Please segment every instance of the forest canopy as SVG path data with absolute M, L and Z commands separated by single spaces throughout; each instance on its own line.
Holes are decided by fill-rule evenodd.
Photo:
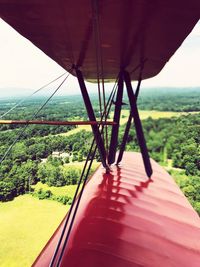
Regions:
M 5 158 L 4 157 L 7 150 L 20 133 L 23 128 L 18 125 L 2 125 L 0 127 L 0 158 L 5 160 L 1 161 L 0 176 L 0 201 L 6 201 L 11 200 L 16 196 L 23 194 L 29 191 L 31 185 L 35 184 L 39 181 L 50 186 L 62 186 L 72 184 L 76 184 L 80 175 L 80 170 L 66 170 L 65 166 L 70 162 L 83 161 L 87 156 L 92 139 L 91 131 L 81 130 L 73 134 L 66 134 L 74 128 L 74 126 L 40 126 L 30 125 L 21 135 L 19 140 Z M 168 118 L 152 119 L 150 116 L 142 122 L 147 144 L 151 157 L 162 164 L 168 165 L 169 160 L 173 168 L 178 168 L 184 170 L 187 176 L 200 177 L 200 118 L 199 113 L 194 113 L 200 110 L 200 90 L 195 89 L 187 90 L 168 90 L 167 88 L 160 91 L 156 89 L 153 93 L 150 89 L 141 93 L 138 104 L 139 110 L 149 110 L 149 115 L 151 115 L 151 110 L 166 111 L 187 111 L 194 112 L 180 116 Z M 57 97 L 38 115 L 36 119 L 54 120 L 87 120 L 87 115 L 80 96 L 71 96 L 67 97 Z M 33 101 L 27 101 L 18 107 L 16 111 L 6 115 L 4 119 L 30 119 L 35 109 L 41 105 L 43 98 L 38 98 Z M 131 151 L 139 151 L 137 140 L 134 128 L 132 126 L 127 144 L 126 150 Z M 191 190 L 198 191 L 197 180 L 193 179 L 195 184 L 186 183 L 182 188 L 191 200 Z M 14 104 L 7 100 L 2 100 L 0 103 L 0 115 L 4 114 Z M 91 95 L 96 115 L 99 116 L 99 109 L 97 96 Z M 119 145 L 121 141 L 124 131 L 125 125 L 121 126 L 119 134 Z M 65 157 L 60 157 L 56 158 L 52 156 L 55 152 L 59 154 L 65 154 Z M 126 94 L 123 102 L 127 101 Z M 122 107 L 127 110 L 128 105 Z M 198 201 L 193 199 L 192 202 Z M 198 195 L 195 199 L 199 199 Z M 96 159 L 99 159 L 98 154 Z

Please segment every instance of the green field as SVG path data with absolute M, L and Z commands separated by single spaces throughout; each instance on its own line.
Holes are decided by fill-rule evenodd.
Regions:
M 144 110 L 139 110 L 139 112 L 141 120 L 144 120 L 150 117 L 153 119 L 166 118 L 176 117 L 179 116 L 189 114 L 185 112 L 174 112 L 162 111 L 150 110 L 152 111 Z M 80 125 L 76 128 L 71 130 L 66 133 L 62 133 L 58 135 L 68 136 L 76 133 L 80 131 L 81 130 L 91 131 L 91 127 L 88 125 Z M 121 111 L 121 115 L 120 124 L 122 125 L 126 123 L 129 115 L 129 110 L 123 110 Z M 115 112 L 111 112 L 110 117 L 111 119 L 109 120 L 112 120 L 114 113 Z M 196 112 L 191 112 L 194 113 L 198 113 Z
M 53 195 L 58 196 L 67 196 L 73 198 L 77 185 L 69 185 L 57 187 L 55 186 L 49 186 L 40 182 L 39 182 L 35 185 L 30 186 L 36 191 L 37 191 L 40 189 L 42 189 L 46 191 L 49 190 L 51 191 Z M 75 167 L 78 169 L 82 170 L 85 162 L 72 162 L 67 164 L 66 165 L 65 163 L 64 168 L 68 168 Z M 91 170 L 93 174 L 93 172 L 97 169 L 97 167 L 101 164 L 95 160 L 94 159 Z
M 53 195 L 58 196 L 66 195 L 69 197 L 73 198 L 77 185 L 69 185 L 57 187 L 55 186 L 49 186 L 40 182 L 39 182 L 35 185 L 30 186 L 36 191 L 37 191 L 40 189 L 46 190 L 50 190 L 51 191 Z M 64 164 L 64 168 L 68 169 L 69 168 L 74 167 L 80 170 L 81 172 L 84 166 L 85 162 L 84 161 L 82 162 L 71 162 L 67 164 Z M 92 164 L 91 170 L 92 174 L 97 168 L 100 164 L 100 163 L 95 160 L 94 160 Z
M 71 185 L 59 187 L 51 186 L 51 187 L 47 185 L 40 182 L 39 181 L 36 185 L 32 186 L 36 191 L 40 189 L 40 188 L 44 190 L 49 190 L 51 191 L 53 195 L 57 196 L 66 195 L 69 197 L 73 198 L 75 190 L 76 190 L 77 185 Z
M 51 200 L 40 200 L 30 195 L 25 195 L 14 198 L 14 200 L 10 202 L 0 203 L 0 241 L 1 245 L 0 256 L 0 267 L 25 267 L 31 266 L 31 264 L 49 239 L 57 227 L 69 208 L 70 207 Z M 77 185 L 71 185 L 59 187 L 51 186 L 38 182 L 37 184 L 32 186 L 36 191 L 41 188 L 44 190 L 51 190 L 54 196 L 65 195 L 73 198 Z M 72 166 L 82 169 L 85 162 L 75 162 L 66 164 L 65 168 L 69 168 Z M 95 170 L 99 164 L 96 160 L 93 164 L 93 170 Z
M 65 133 L 60 133 L 59 135 L 65 136 L 69 136 L 73 134 L 75 134 L 80 131 L 82 130 L 91 131 L 91 126 L 89 125 L 78 125 L 76 128 L 69 131 Z
M 0 267 L 29 267 L 55 230 L 66 213 L 69 207 L 58 203 L 58 202 L 46 200 L 39 200 L 29 195 L 25 195 L 15 198 L 12 202 L 0 203 L 0 242 L 1 246 L 0 253 Z
M 167 118 L 176 117 L 183 115 L 189 114 L 185 112 L 174 112 L 162 111 L 150 110 L 152 111 L 144 110 L 139 110 L 140 119 L 143 120 L 144 120 L 150 117 L 153 119 Z M 120 124 L 122 125 L 126 123 L 130 112 L 129 110 L 122 110 L 121 115 Z M 114 114 L 112 111 L 110 117 L 112 118 Z
M 74 162 L 72 162 L 65 164 L 64 165 L 65 168 L 75 167 L 80 169 L 82 170 L 84 166 L 85 162 L 85 161 L 80 162 L 76 161 Z M 101 164 L 95 160 L 94 159 L 92 165 L 91 169 L 94 170 Z

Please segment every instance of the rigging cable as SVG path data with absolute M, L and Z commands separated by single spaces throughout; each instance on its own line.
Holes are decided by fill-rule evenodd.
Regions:
M 103 100 L 104 110 L 104 114 L 106 114 L 107 113 L 106 108 L 107 108 L 106 105 L 105 88 L 104 78 L 104 74 L 103 59 L 102 44 L 101 46 L 102 42 L 102 38 L 99 17 L 99 5 L 97 10 L 98 12 L 97 23 L 97 27 L 99 39 L 99 48 L 100 46 L 99 53 L 100 60 L 101 74 L 101 80 L 102 88 Z M 106 146 L 106 150 L 108 153 L 108 130 L 107 126 L 105 126 L 105 130 L 106 134 L 105 132 Z M 106 116 L 105 118 L 105 123 L 106 121 Z M 97 1 L 97 5 L 99 4 Z
M 10 109 L 6 112 L 0 116 L 0 118 L 2 118 L 8 114 L 21 104 L 26 100 L 42 90 L 43 89 L 50 85 L 51 84 L 59 79 L 64 76 L 67 72 L 64 73 L 58 77 L 46 84 L 35 91 L 33 93 L 22 99 L 17 103 Z
M 85 170 L 87 166 L 88 161 L 89 161 L 92 150 L 94 145 L 95 140 L 94 138 L 90 149 L 90 150 L 88 154 L 87 159 L 84 166 L 77 188 L 73 198 L 72 204 L 68 213 L 68 215 L 65 222 L 60 238 L 55 251 L 53 256 L 51 262 L 50 266 L 52 267 L 56 258 L 58 251 L 62 241 L 63 237 L 65 233 L 68 222 L 72 212 L 73 207 L 75 203 L 75 201 L 77 197 L 80 186 L 84 175 Z M 108 102 L 112 103 L 112 98 L 113 100 L 116 90 L 116 88 L 114 87 L 110 95 Z M 102 117 L 102 119 L 104 115 L 103 113 Z
M 59 239 L 55 250 L 50 263 L 49 267 L 53 267 L 61 244 L 67 228 L 68 223 L 72 213 L 78 194 L 84 175 L 88 163 L 90 158 L 91 157 L 91 162 L 90 163 L 85 177 L 84 184 L 86 183 L 89 172 L 96 152 L 97 144 L 92 155 L 92 158 L 91 155 L 95 141 L 95 139 L 94 137 L 86 160 L 86 161 L 78 183 L 75 194 L 74 195 L 73 200 L 68 213 L 63 227 L 62 232 Z M 61 253 L 59 257 L 59 260 L 58 265 L 61 260 L 64 252 L 65 247 L 66 247 L 73 224 L 75 217 L 76 214 L 75 214 L 78 208 L 78 202 L 73 215 L 73 221 L 71 221 L 71 226 L 69 230 L 68 229 L 68 234 L 66 238 L 65 239 Z M 107 107 L 109 104 L 108 112 L 106 116 L 107 118 L 111 107 L 111 104 L 112 106 L 114 95 L 115 97 L 116 90 L 117 80 L 111 92 L 110 96 L 108 100 Z M 83 194 L 84 187 L 84 185 L 81 190 Z M 101 119 L 102 120 L 104 115 L 105 114 L 102 114 Z M 80 194 L 79 197 L 81 199 Z
M 96 153 L 97 145 L 95 145 L 95 148 L 91 158 L 91 160 L 86 174 L 85 177 L 81 191 L 79 195 L 75 209 L 73 215 L 68 231 L 62 248 L 61 253 L 59 257 L 58 262 L 56 266 L 56 267 L 60 267 L 60 265 L 64 252 L 65 249 L 70 236 L 71 230 L 73 226 L 74 220 L 75 222 L 75 217 L 78 209 L 83 192 L 86 184 L 90 169 Z M 107 114 L 104 114 L 103 115 L 101 119 L 102 120 L 104 116 L 107 118 L 112 104 L 112 101 L 114 97 L 116 90 L 112 90 L 114 91 L 114 93 L 111 99 L 111 96 L 109 99 L 111 100 L 109 104 L 109 110 Z M 95 141 L 95 139 L 94 137 L 91 147 L 91 152 Z M 103 125 L 102 127 L 101 134 L 103 130 Z M 112 91 L 110 95 L 110 96 L 112 95 Z M 90 159 L 88 158 L 87 158 L 88 160 Z
M 98 92 L 99 103 L 100 113 L 101 117 L 102 115 L 102 101 L 100 85 L 100 78 L 99 61 L 99 55 L 98 51 L 99 43 L 99 38 L 97 30 L 97 22 L 98 18 L 97 11 L 97 6 L 95 1 L 93 0 L 92 1 L 92 14 L 93 22 L 94 40 L 95 51 L 96 63 L 97 80 Z
M 105 113 L 103 114 L 106 114 L 106 99 L 105 95 L 104 76 L 103 60 L 102 46 L 102 42 L 99 17 L 99 2 L 96 0 L 92 0 L 92 8 L 94 25 L 95 39 L 95 47 L 96 59 L 97 79 L 98 88 L 99 100 L 100 112 L 102 115 L 102 106 L 103 106 Z M 106 148 L 106 157 L 107 159 L 108 147 L 108 129 L 106 125 L 105 130 L 105 139 L 104 136 L 104 130 L 102 133 L 103 137 L 102 135 L 103 140 L 105 140 Z M 101 86 L 102 88 L 102 97 L 101 95 Z M 102 98 L 104 99 L 102 101 L 101 97 Z M 100 80 L 101 78 L 101 82 L 100 84 Z M 103 105 L 102 103 L 103 101 Z
M 92 154 L 88 154 L 89 157 L 87 158 L 89 159 L 91 155 L 91 158 L 86 174 L 81 177 L 84 177 L 83 183 L 80 193 L 77 200 L 77 204 L 76 204 L 72 218 L 67 233 L 66 237 L 64 241 L 60 256 L 59 255 L 58 261 L 56 266 L 59 267 L 65 250 L 66 246 L 68 242 L 71 231 L 75 220 L 75 215 L 76 217 L 77 212 L 81 199 L 82 196 L 84 191 L 87 180 L 91 167 L 92 164 L 96 153 L 97 147 L 97 145 L 96 145 Z M 91 148 L 93 148 L 94 144 L 94 142 L 92 142 Z
M 10 146 L 6 151 L 2 158 L 1 157 L 0 164 L 2 164 L 2 163 L 7 156 L 11 151 L 13 147 L 20 139 L 24 133 L 28 126 L 28 122 L 22 130 L 21 130 L 19 134 Z M 44 103 L 35 113 L 32 118 L 33 119 L 37 118 L 36 117 L 39 113 L 46 105 L 56 93 L 67 79 L 69 77 L 70 73 L 69 73 L 60 84 L 56 89 L 51 95 Z
M 100 73 L 102 89 L 103 100 L 104 114 L 106 114 L 106 100 L 105 93 L 104 76 L 103 59 L 102 44 L 102 40 L 100 24 L 99 7 L 99 2 L 96 0 L 94 0 L 95 9 L 96 13 L 96 27 L 95 31 L 98 38 L 96 42 L 96 49 L 98 56 L 98 60 L 97 64 L 101 66 L 99 67 L 98 65 L 98 70 L 100 67 Z M 106 125 L 105 130 L 105 135 L 106 151 L 108 151 L 108 130 Z M 97 82 L 100 83 L 100 81 Z M 105 120 L 106 122 L 106 117 Z

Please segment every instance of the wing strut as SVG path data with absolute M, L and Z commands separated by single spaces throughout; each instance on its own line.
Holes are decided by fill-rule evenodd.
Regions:
M 118 89 L 116 99 L 115 106 L 114 117 L 113 121 L 116 123 L 112 128 L 111 139 L 109 149 L 108 160 L 108 164 L 111 164 L 115 162 L 115 157 L 117 148 L 118 138 L 119 126 L 121 110 L 123 95 L 123 74 L 122 71 L 119 75 L 118 85 Z
M 127 92 L 130 104 L 131 110 L 131 114 L 134 120 L 135 127 L 138 141 L 143 159 L 145 170 L 148 177 L 151 177 L 152 173 L 152 169 L 148 152 L 144 135 L 141 122 L 140 120 L 139 113 L 137 108 L 136 97 L 133 91 L 132 87 L 129 73 L 126 71 L 124 71 L 124 80 L 127 88 Z
M 126 144 L 128 137 L 131 125 L 132 117 L 131 113 L 130 113 L 126 126 L 124 134 L 120 148 L 119 155 L 118 153 L 117 165 L 121 162 L 123 155 L 123 154 L 125 150 Z
M 84 101 L 88 116 L 90 121 L 96 121 L 95 113 L 94 112 L 87 90 L 83 77 L 82 72 L 76 68 L 75 69 L 79 84 L 82 95 Z M 92 129 L 95 139 L 98 149 L 102 164 L 103 164 L 104 168 L 109 169 L 106 162 L 106 152 L 103 140 L 102 139 L 99 129 L 97 125 L 91 125 Z
M 125 150 L 126 144 L 128 137 L 131 125 L 132 119 L 132 117 L 131 112 L 130 112 L 128 120 L 126 126 L 124 134 L 120 148 L 120 149 L 117 161 L 117 165 L 121 162 L 123 155 L 123 154 Z M 135 97 L 137 101 L 137 96 L 138 98 L 141 82 L 141 77 L 138 81 L 138 84 L 136 89 L 135 96 Z

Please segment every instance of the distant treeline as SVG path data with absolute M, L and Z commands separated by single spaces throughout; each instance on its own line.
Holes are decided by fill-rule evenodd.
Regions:
M 142 110 L 149 110 L 170 111 L 185 112 L 200 111 L 200 88 L 165 88 L 145 89 L 141 88 L 141 92 L 138 101 L 138 108 Z

